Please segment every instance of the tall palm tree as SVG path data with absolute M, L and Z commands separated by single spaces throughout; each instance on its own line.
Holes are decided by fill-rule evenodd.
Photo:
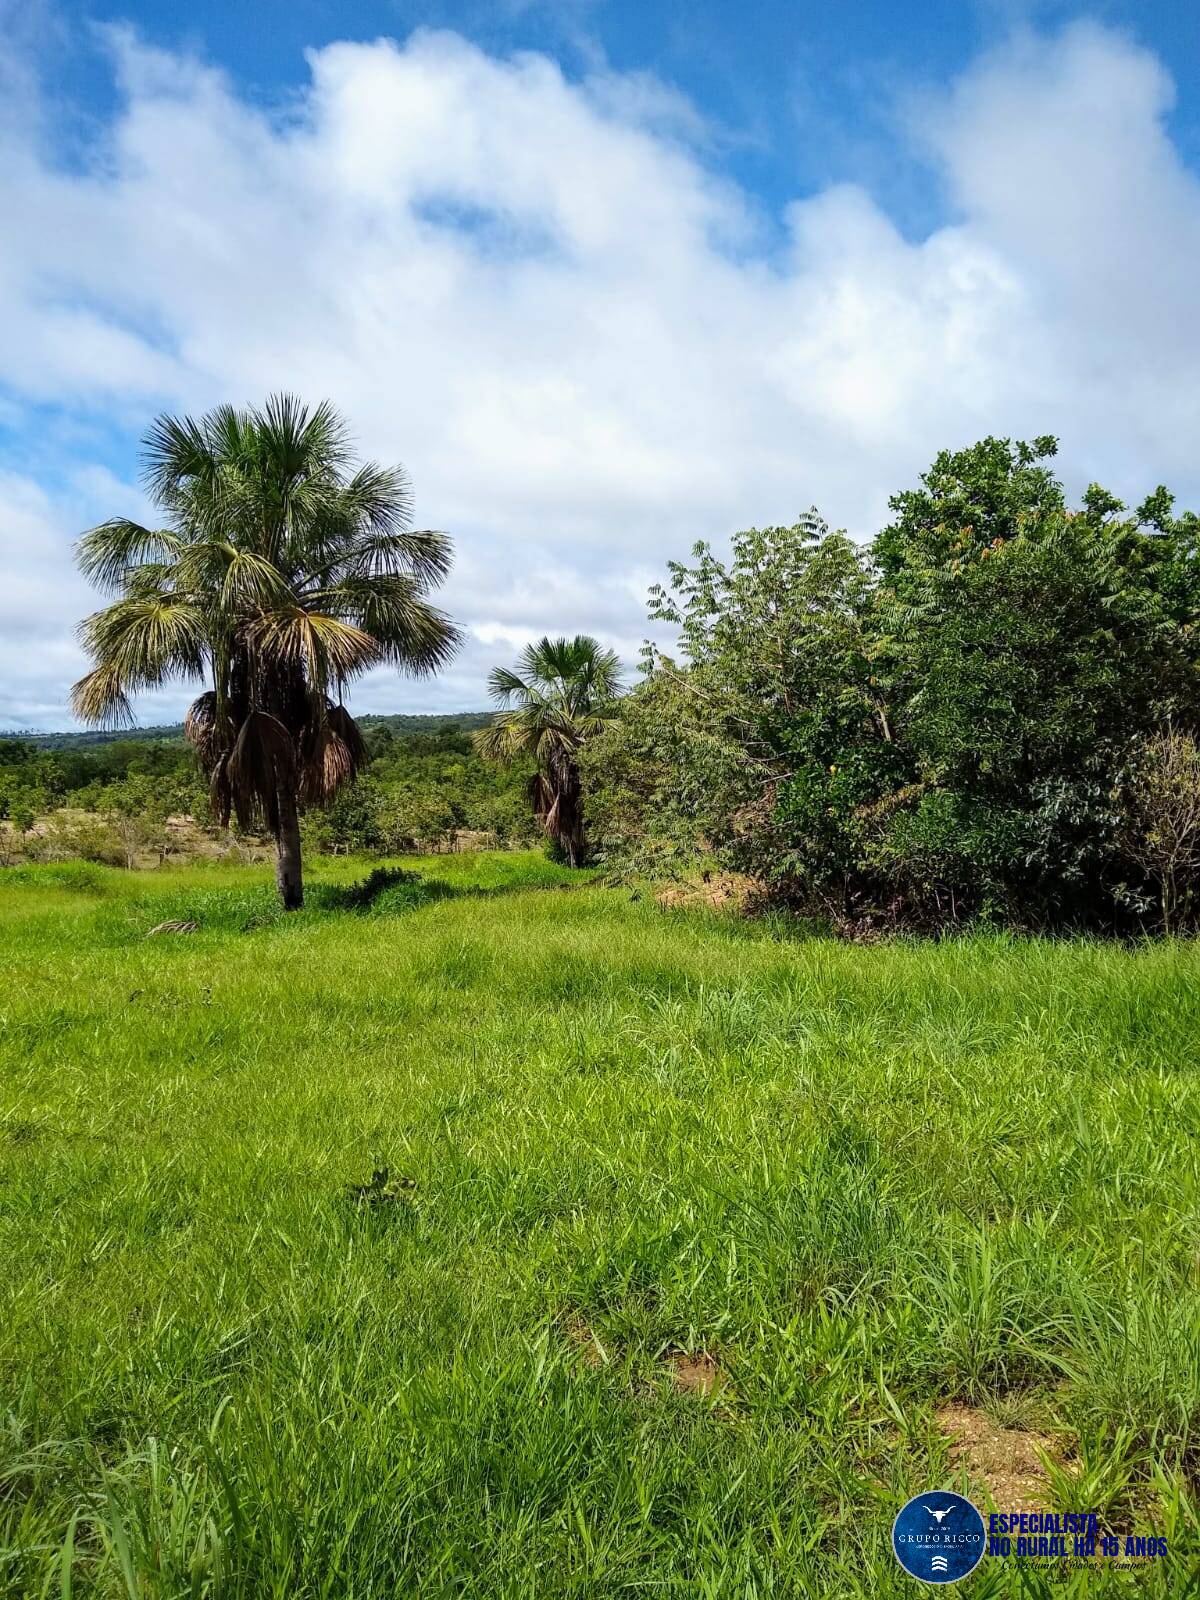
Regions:
M 478 750 L 485 758 L 507 763 L 522 755 L 532 755 L 538 765 L 529 789 L 535 815 L 551 838 L 557 841 L 572 867 L 582 864 L 587 854 L 578 751 L 612 717 L 620 685 L 620 661 L 615 652 L 605 649 L 591 636 L 579 635 L 572 639 L 544 637 L 524 650 L 515 670 L 495 667 L 489 677 L 490 695 L 505 710 L 475 736 Z
M 417 673 L 432 672 L 454 652 L 458 631 L 425 597 L 450 568 L 451 542 L 443 533 L 411 530 L 411 486 L 403 468 L 354 463 L 345 422 L 328 402 L 310 410 L 294 397 L 278 394 L 256 409 L 221 407 L 197 420 L 162 415 L 144 440 L 146 488 L 165 519 L 155 530 L 122 517 L 109 520 L 82 536 L 76 554 L 85 577 L 118 598 L 80 624 L 79 635 L 95 666 L 72 689 L 72 709 L 85 722 L 110 726 L 132 721 L 131 695 L 172 680 L 207 679 L 211 684 L 186 715 L 185 732 L 210 776 L 213 811 L 227 825 L 232 811 L 245 828 L 264 822 L 277 843 L 277 882 L 285 908 L 303 904 L 299 814 L 306 805 L 323 804 L 356 775 L 364 757 L 363 739 L 342 701 L 347 682 L 379 662 Z

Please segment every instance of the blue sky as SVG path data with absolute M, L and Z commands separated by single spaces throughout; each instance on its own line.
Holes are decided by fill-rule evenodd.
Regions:
M 1180 101 L 1168 119 L 1174 139 L 1189 161 L 1200 159 L 1200 108 L 1190 87 L 1200 80 L 1200 16 L 1182 0 L 1019 3 L 1007 0 L 924 0 L 902 7 L 889 0 L 702 0 L 686 4 L 638 0 L 498 0 L 487 3 L 336 0 L 265 0 L 254 6 L 220 0 L 182 7 L 174 0 L 72 4 L 55 11 L 60 46 L 50 70 L 70 107 L 85 118 L 112 111 L 112 81 L 88 33 L 91 23 L 133 23 L 149 41 L 222 64 L 247 95 L 266 105 L 284 105 L 306 78 L 305 51 L 340 40 L 370 41 L 427 27 L 457 31 L 494 53 L 543 51 L 578 78 L 602 61 L 619 73 L 651 72 L 679 88 L 713 125 L 709 158 L 760 199 L 768 216 L 797 195 L 839 179 L 870 184 L 906 231 L 928 229 L 945 214 L 936 176 L 895 141 L 893 122 L 907 95 L 947 82 L 979 55 L 1023 27 L 1054 30 L 1083 17 L 1103 24 L 1154 50 L 1180 86 Z
M 1060 433 L 1069 484 L 1100 477 L 1130 498 L 1163 480 L 1195 502 L 1200 346 L 1193 280 L 1200 235 L 1200 29 L 1183 4 L 827 4 L 445 3 L 73 3 L 0 3 L 0 181 L 12 227 L 0 251 L 0 562 L 0 726 L 67 724 L 66 691 L 81 667 L 71 625 L 92 602 L 70 567 L 71 537 L 104 514 L 147 514 L 136 483 L 136 441 L 153 415 L 292 387 L 342 404 L 370 454 L 406 461 L 416 483 L 419 520 L 453 532 L 460 558 L 444 600 L 469 633 L 458 663 L 433 685 L 375 677 L 355 697 L 359 709 L 452 709 L 479 705 L 486 669 L 538 631 L 589 628 L 632 657 L 644 628 L 644 587 L 693 541 L 818 505 L 831 522 L 864 537 L 937 448 L 989 432 Z M 177 713 L 184 686 L 143 702 L 145 721 Z

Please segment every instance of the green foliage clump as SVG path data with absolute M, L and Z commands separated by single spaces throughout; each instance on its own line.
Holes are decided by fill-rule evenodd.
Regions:
M 994 439 L 938 456 L 917 489 L 892 497 L 892 519 L 871 544 L 856 546 L 812 513 L 796 525 L 738 534 L 728 564 L 698 544 L 692 565 L 672 564 L 670 587 L 653 592 L 651 615 L 677 628 L 683 664 L 652 651 L 645 681 L 589 755 L 594 826 L 607 856 L 625 864 L 707 851 L 759 878 L 782 898 L 818 906 L 839 920 L 943 926 L 978 917 L 1025 925 L 1134 926 L 1160 898 L 1160 877 L 1129 844 L 1145 744 L 1169 727 L 1188 735 L 1200 726 L 1200 677 L 1194 651 L 1200 604 L 1199 521 L 1177 515 L 1161 488 L 1133 513 L 1096 485 L 1072 509 L 1049 465 L 1054 439 L 1025 444 Z
M 477 755 L 469 731 L 452 721 L 435 732 L 395 737 L 385 728 L 367 735 L 369 766 L 357 784 L 340 792 L 326 811 L 306 816 L 303 826 L 313 847 L 331 853 L 421 853 L 452 848 L 460 833 L 482 836 L 482 841 L 503 847 L 531 842 L 538 832 L 525 798 L 532 766 L 524 761 L 511 768 L 498 768 Z

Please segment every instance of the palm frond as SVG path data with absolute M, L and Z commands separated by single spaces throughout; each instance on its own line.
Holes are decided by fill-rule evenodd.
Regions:
M 209 442 L 208 429 L 209 418 L 200 420 L 163 414 L 155 419 L 143 443 L 143 481 L 150 495 L 161 505 L 171 506 L 181 485 L 190 479 L 207 479 L 216 469 L 216 458 Z
M 118 668 L 112 662 L 99 665 L 74 684 L 70 693 L 70 702 L 73 715 L 85 724 L 103 728 L 133 727 L 135 720 L 126 689 Z
M 240 606 L 263 607 L 276 604 L 292 595 L 287 580 L 272 561 L 252 550 L 240 549 L 226 542 L 215 547 L 218 559 L 224 559 L 225 569 L 220 592 L 221 605 L 230 611 Z
M 497 666 L 492 669 L 488 676 L 489 694 L 499 705 L 506 707 L 515 704 L 527 706 L 546 702 L 545 686 L 539 682 L 503 666 Z
M 548 834 L 553 834 L 558 820 L 558 795 L 548 779 L 537 771 L 529 781 L 529 796 L 534 816 L 542 825 Z
M 452 541 L 447 534 L 434 530 L 379 532 L 371 530 L 358 536 L 340 559 L 340 570 L 348 575 L 411 577 L 424 589 L 443 581 L 452 566 Z
M 380 658 L 414 674 L 433 671 L 453 655 L 462 637 L 447 616 L 422 597 L 419 585 L 409 576 L 382 575 L 378 576 L 348 576 L 311 596 L 313 606 L 351 622 L 378 642 Z
M 183 728 L 185 739 L 193 745 L 204 768 L 210 772 L 214 769 L 220 756 L 231 748 L 233 741 L 233 730 L 219 703 L 217 694 L 213 691 L 206 691 L 193 702 L 185 716 Z
M 315 689 L 324 694 L 330 685 L 345 683 L 384 658 L 381 644 L 361 628 L 320 612 L 291 606 L 266 612 L 250 621 L 244 629 L 245 641 L 261 662 L 260 671 L 269 672 L 272 665 L 301 670 Z
M 75 543 L 76 562 L 85 578 L 99 588 L 112 592 L 121 589 L 131 572 L 149 562 L 166 564 L 178 553 L 182 541 L 169 530 L 147 528 L 127 518 L 113 518 L 89 530 Z
M 300 778 L 300 797 L 303 804 L 326 805 L 343 785 L 354 781 L 366 760 L 367 752 L 356 723 L 342 705 L 327 708 L 320 723 L 311 724 L 302 740 Z
M 83 620 L 77 631 L 81 642 L 98 666 L 109 666 L 118 676 L 125 693 L 156 685 L 173 678 L 199 676 L 205 665 L 205 619 L 202 611 L 188 600 L 157 590 L 120 600 Z
M 249 414 L 264 456 L 268 458 L 275 473 L 281 479 L 310 475 L 316 462 L 335 472 L 345 467 L 352 455 L 348 428 L 331 401 L 323 401 L 311 410 L 294 394 L 282 392 L 271 395 L 262 407 L 252 409 Z
M 137 566 L 130 568 L 125 575 L 121 588 L 127 599 L 160 599 L 170 596 L 180 600 L 190 597 L 186 587 L 180 584 L 180 565 L 178 561 L 147 561 Z
M 368 751 L 360 729 L 356 721 L 344 705 L 339 704 L 329 707 L 325 720 L 346 746 L 357 769 L 361 769 L 368 762 Z
M 223 471 L 232 467 L 241 472 L 253 467 L 258 455 L 257 443 L 252 414 L 248 411 L 226 403 L 218 406 L 204 416 L 201 426 L 208 453 Z
M 484 727 L 476 730 L 472 737 L 475 749 L 482 759 L 502 766 L 516 759 L 524 747 L 521 731 L 508 719 L 499 718 Z
M 374 463 L 364 463 L 339 490 L 343 512 L 358 526 L 368 530 L 374 535 L 387 537 L 408 533 L 413 509 L 413 493 L 411 480 L 403 465 L 386 468 Z

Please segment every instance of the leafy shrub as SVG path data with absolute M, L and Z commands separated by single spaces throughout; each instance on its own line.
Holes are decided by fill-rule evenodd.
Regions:
M 1095 485 L 1072 510 L 1049 465 L 1056 442 L 987 439 L 965 451 L 940 453 L 916 489 L 892 498 L 893 519 L 870 546 L 858 547 L 811 514 L 795 525 L 737 534 L 727 563 L 699 544 L 691 564 L 671 563 L 669 588 L 652 591 L 651 617 L 678 629 L 680 662 L 650 649 L 646 679 L 589 755 L 590 819 L 604 859 L 629 871 L 714 850 L 723 863 L 755 875 L 782 901 L 856 923 L 884 920 L 933 927 L 979 918 L 1021 925 L 1130 925 L 1152 895 L 1160 900 L 1167 868 L 1153 856 L 1147 805 L 1181 804 L 1186 783 L 1142 777 L 1141 802 L 1131 799 L 1128 777 L 1168 724 L 1189 736 L 1200 727 L 1200 678 L 1191 637 L 1200 619 L 1200 520 L 1173 514 L 1171 497 L 1160 488 L 1133 514 Z

